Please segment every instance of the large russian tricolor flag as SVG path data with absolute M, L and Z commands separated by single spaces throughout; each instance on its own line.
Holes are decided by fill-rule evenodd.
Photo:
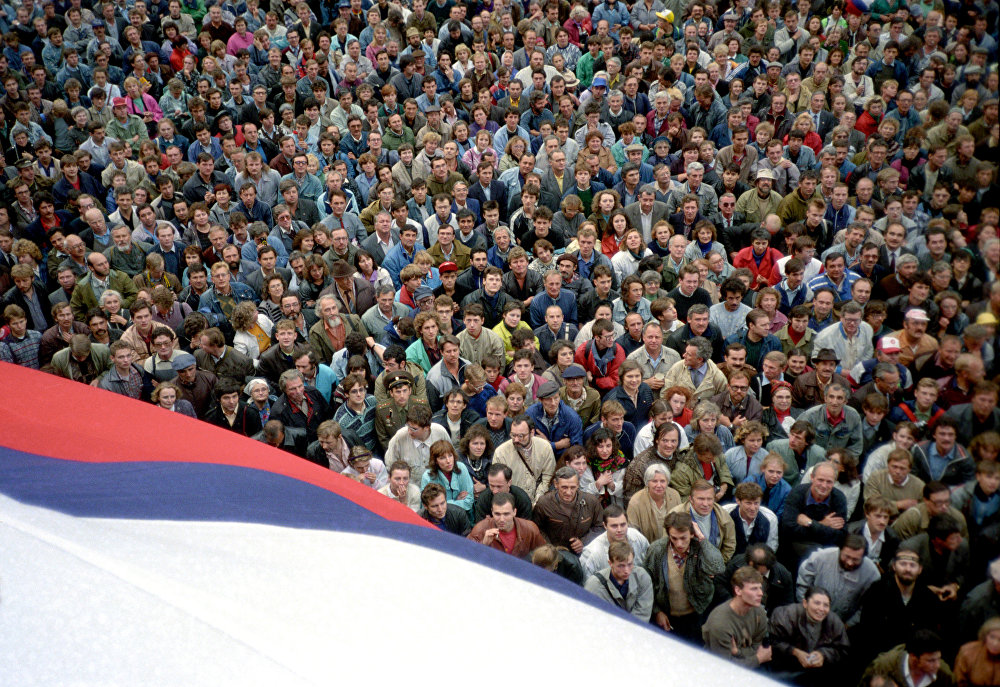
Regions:
M 0 685 L 326 685 L 353 678 L 364 684 L 497 683 L 534 679 L 537 685 L 584 678 L 588 684 L 630 684 L 656 676 L 702 687 L 765 684 L 768 680 L 670 639 L 545 570 L 428 526 L 407 509 L 350 480 L 266 446 L 162 409 L 30 370 L 0 364 Z

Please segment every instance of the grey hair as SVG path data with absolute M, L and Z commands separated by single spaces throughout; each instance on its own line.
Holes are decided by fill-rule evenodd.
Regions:
M 316 316 L 321 320 L 323 319 L 322 310 L 322 302 L 329 300 L 333 300 L 335 303 L 337 299 L 331 294 L 327 294 L 319 297 L 316 301 L 314 311 Z
M 302 374 L 296 369 L 289 369 L 282 373 L 279 378 L 279 387 L 284 394 L 287 384 L 287 383 L 295 379 L 303 379 Z
M 610 91 L 608 95 L 609 98 L 616 97 L 621 97 L 623 98 L 624 96 L 622 91 L 618 89 L 613 89 L 615 90 Z M 618 59 L 616 58 L 611 58 L 614 59 Z
M 721 414 L 721 410 L 719 406 L 713 402 L 705 400 L 706 401 L 700 401 L 694 408 L 690 424 L 697 429 L 697 423 L 702 419 L 709 416 L 713 416 L 717 417 Z
M 828 394 L 829 392 L 838 390 L 845 394 L 845 397 L 849 397 L 850 393 L 848 389 L 842 384 L 837 382 L 833 382 L 827 386 L 824 392 L 824 396 Z
M 880 362 L 876 364 L 873 373 L 873 378 L 880 378 L 897 370 L 897 368 L 891 363 Z
M 121 307 L 124 308 L 124 300 L 121 293 L 119 291 L 112 289 L 107 289 L 101 294 L 100 305 L 103 307 L 108 296 L 116 296 L 119 300 Z
M 565 466 L 556 470 L 553 476 L 553 481 L 563 479 L 567 479 L 576 478 L 579 482 L 579 476 L 575 469 L 569 466 Z
M 687 165 L 686 170 L 689 173 L 693 171 L 698 172 L 704 172 L 704 167 L 701 163 L 697 161 L 693 161 Z
M 644 484 L 648 484 L 656 474 L 660 474 L 664 475 L 668 483 L 669 483 L 671 476 L 670 471 L 665 464 L 657 462 L 658 463 L 653 463 L 646 468 L 643 478 Z
M 706 338 L 701 336 L 697 336 L 687 340 L 687 345 L 694 346 L 696 347 L 698 356 L 706 361 L 710 360 L 712 356 L 712 343 Z

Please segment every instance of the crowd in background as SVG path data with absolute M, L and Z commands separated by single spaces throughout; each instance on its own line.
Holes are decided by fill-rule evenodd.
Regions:
M 997 204 L 998 4 L 992 0 L 663 1 L 464 0 L 119 0 L 20 1 L 0 4 L 0 361 L 47 372 L 217 425 L 340 473 L 410 507 L 437 528 L 536 563 L 672 636 L 792 684 L 915 687 L 1000 684 L 1000 211 Z

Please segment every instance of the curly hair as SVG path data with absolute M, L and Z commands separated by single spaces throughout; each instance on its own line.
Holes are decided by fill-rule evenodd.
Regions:
M 769 431 L 765 425 L 758 421 L 747 421 L 740 425 L 736 430 L 734 434 L 734 440 L 735 444 L 742 445 L 743 441 L 751 434 L 760 434 L 763 440 L 767 439 L 769 435 Z

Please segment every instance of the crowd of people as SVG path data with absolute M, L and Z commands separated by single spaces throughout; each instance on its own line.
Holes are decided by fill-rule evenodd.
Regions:
M 547 568 L 663 632 L 781 680 L 802 684 L 932 687 L 1000 684 L 1000 248 L 997 174 L 998 6 L 994 0 L 759 0 L 590 0 L 269 0 L 0 1 L 0 359 L 117 393 L 242 434 L 344 475 L 409 507 L 435 527 Z

